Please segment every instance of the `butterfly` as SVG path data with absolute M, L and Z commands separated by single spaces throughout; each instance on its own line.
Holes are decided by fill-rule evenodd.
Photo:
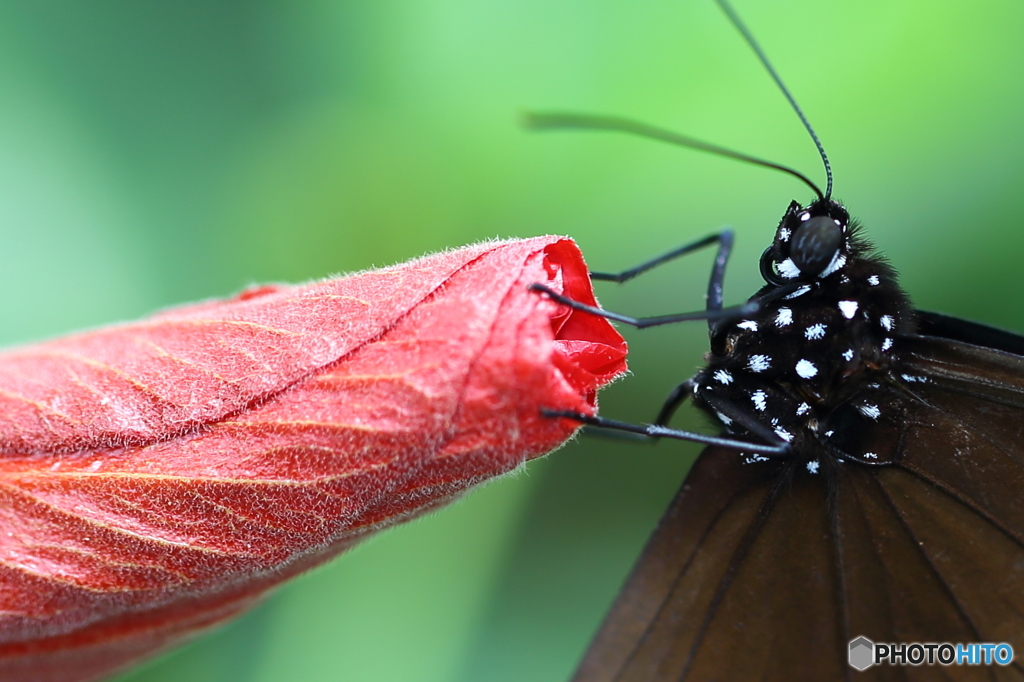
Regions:
M 799 177 L 817 193 L 814 201 L 789 204 L 759 265 L 766 284 L 741 307 L 723 308 L 722 281 L 734 238 L 731 232 L 713 235 L 619 274 L 593 274 L 594 279 L 625 281 L 671 259 L 718 244 L 705 312 L 636 319 L 553 296 L 568 305 L 642 328 L 694 319 L 708 319 L 711 343 L 705 366 L 673 391 L 653 424 L 635 424 L 565 413 L 549 415 L 657 438 L 678 438 L 707 444 L 662 519 L 575 674 L 579 682 L 609 681 L 854 679 L 854 648 L 861 637 L 872 643 L 1006 643 L 1024 652 L 1024 337 L 957 318 L 916 310 L 900 285 L 896 270 L 875 252 L 845 207 L 832 198 L 832 173 L 820 142 L 757 44 L 725 0 L 718 0 L 796 110 L 818 147 L 829 179 L 825 192 L 794 170 L 625 119 L 555 114 L 535 117 L 534 126 L 626 131 L 774 168 Z M 1024 679 L 1024 665 L 1014 659 L 1004 666 L 871 666 L 864 679 Z M 722 425 L 720 436 L 680 431 L 667 426 L 674 412 L 687 399 Z

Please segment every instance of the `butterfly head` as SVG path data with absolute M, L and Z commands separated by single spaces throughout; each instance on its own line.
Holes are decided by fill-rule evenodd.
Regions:
M 842 270 L 848 262 L 852 246 L 849 237 L 851 231 L 849 214 L 842 205 L 832 199 L 821 199 L 805 207 L 794 201 L 790 204 L 777 229 L 774 241 L 761 257 L 761 272 L 768 284 L 783 285 L 796 281 L 811 281 L 825 278 Z

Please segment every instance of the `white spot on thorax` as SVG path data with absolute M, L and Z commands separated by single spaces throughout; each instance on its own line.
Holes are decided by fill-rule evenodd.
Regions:
M 858 302 L 850 300 L 843 300 L 838 303 L 838 306 L 844 317 L 848 319 L 852 319 L 856 313 L 859 306 Z
M 787 442 L 791 442 L 794 436 L 790 432 L 785 429 L 781 427 L 777 427 L 774 431 L 780 438 Z
M 880 284 L 880 280 L 878 276 L 876 275 L 872 275 L 867 280 L 871 286 L 877 286 Z
M 877 456 L 878 457 L 876 453 L 866 452 L 865 454 L 864 452 L 864 457 L 870 459 L 877 459 Z
M 916 382 L 925 383 L 929 381 L 926 377 L 920 377 L 912 375 L 902 374 L 901 377 L 906 381 L 911 383 Z
M 810 340 L 815 340 L 823 338 L 825 334 L 826 326 L 820 323 L 809 326 L 805 330 L 805 337 Z
M 715 371 L 713 375 L 716 380 L 725 385 L 732 383 L 733 379 L 732 375 L 728 371 L 723 369 L 720 369 Z
M 744 321 L 738 324 L 737 327 L 754 332 L 758 331 L 758 325 L 756 321 Z
M 817 474 L 819 469 L 819 460 L 812 460 L 807 462 L 806 466 L 809 473 L 813 474 Z
M 887 351 L 891 348 L 893 344 L 893 340 L 890 338 L 885 338 L 881 346 L 881 351 Z
M 797 416 L 801 416 L 805 414 L 810 410 L 810 406 L 805 402 L 803 402 L 797 407 L 796 414 Z
M 857 409 L 864 415 L 876 421 L 880 415 L 880 409 L 876 405 L 868 404 L 860 405 Z
M 805 211 L 799 214 L 799 219 L 803 222 L 805 222 L 811 218 L 810 213 Z
M 775 320 L 775 324 L 780 327 L 789 326 L 793 320 L 792 310 L 788 308 L 784 307 L 778 310 Z
M 751 394 L 751 398 L 757 411 L 765 411 L 767 404 L 767 394 L 762 390 L 758 390 Z
M 779 237 L 780 241 L 785 242 L 789 241 L 791 235 L 791 231 L 787 228 L 781 228 L 779 231 Z
M 748 361 L 748 368 L 754 372 L 761 372 L 770 368 L 771 361 L 770 356 L 758 354 L 750 357 Z
M 894 323 L 893 318 L 888 315 L 883 315 L 879 320 L 882 327 L 887 331 L 892 330 Z
M 817 375 L 818 370 L 814 364 L 808 360 L 804 359 L 800 359 L 796 364 L 795 368 L 798 375 L 805 379 L 809 379 Z
M 851 349 L 846 350 L 842 355 L 844 359 L 851 362 L 854 356 L 854 351 Z
M 800 269 L 795 264 L 791 258 L 788 258 L 777 264 L 778 273 L 782 278 L 791 279 L 798 277 L 801 273 Z

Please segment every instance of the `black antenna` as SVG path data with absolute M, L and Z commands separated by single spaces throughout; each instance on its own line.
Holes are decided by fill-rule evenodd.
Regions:
M 833 185 L 833 179 L 831 167 L 824 149 L 817 135 L 794 98 L 777 73 L 756 40 L 736 13 L 726 0 L 716 0 L 717 3 L 754 52 L 784 95 L 808 132 L 817 148 L 825 169 L 827 180 L 826 190 L 824 199 L 830 199 Z
M 570 113 L 550 112 L 552 113 L 526 113 L 523 117 L 523 124 L 528 128 L 541 130 L 550 129 L 583 129 L 625 132 L 701 151 L 784 172 L 797 178 L 807 185 L 823 200 L 830 196 L 831 186 L 831 174 L 826 158 L 825 162 L 829 181 L 829 193 L 823 194 L 816 184 L 800 172 L 785 166 L 639 122 L 627 118 Z

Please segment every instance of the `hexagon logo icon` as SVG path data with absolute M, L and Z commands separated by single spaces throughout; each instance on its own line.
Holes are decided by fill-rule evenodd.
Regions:
M 861 635 L 849 643 L 849 665 L 859 671 L 862 671 L 873 665 L 873 659 L 874 643 Z

